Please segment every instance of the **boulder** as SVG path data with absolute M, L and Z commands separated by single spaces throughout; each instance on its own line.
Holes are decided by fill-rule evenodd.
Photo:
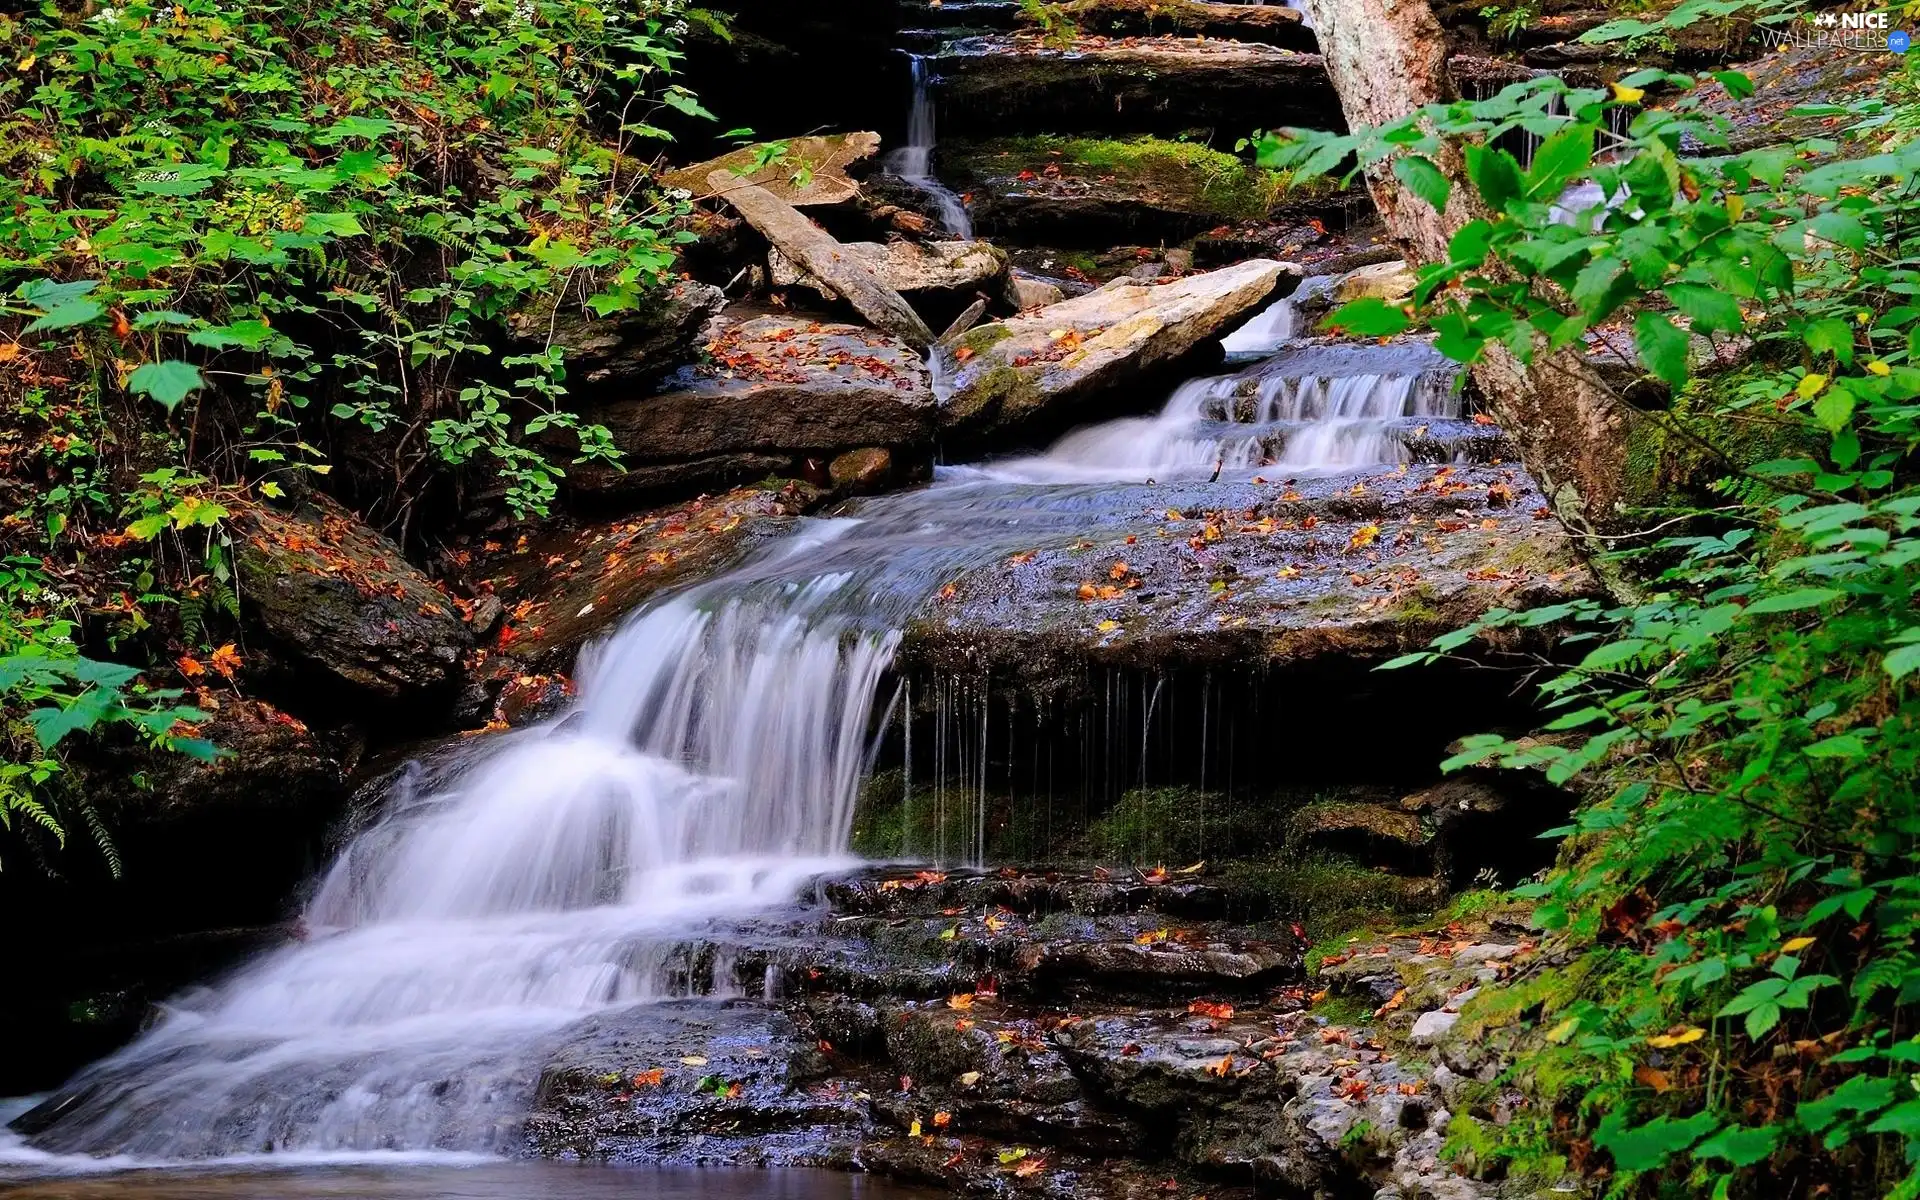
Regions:
M 928 244 L 898 241 L 887 243 L 845 243 L 842 249 L 865 261 L 882 282 L 903 294 L 915 297 L 963 295 L 969 298 L 978 290 L 997 297 L 1006 291 L 1007 263 L 1004 253 L 984 241 L 947 241 Z M 776 249 L 769 251 L 770 278 L 775 287 L 805 286 L 833 298 L 835 292 Z
M 255 621 L 293 664 L 349 696 L 382 702 L 412 701 L 452 685 L 474 638 L 456 602 L 406 559 L 401 549 L 330 498 L 316 495 L 297 509 L 285 510 L 250 504 L 233 515 L 239 535 L 239 591 L 248 620 Z
M 722 156 L 668 172 L 658 180 L 663 187 L 684 190 L 698 197 L 710 194 L 709 175 L 716 171 L 741 172 L 740 178 L 763 187 L 795 208 L 824 207 L 848 204 L 860 195 L 860 184 L 847 175 L 848 166 L 874 156 L 881 146 L 881 136 L 868 132 L 786 139 L 786 151 L 775 162 L 756 171 L 747 170 L 759 159 L 768 144 L 764 143 L 740 148 Z
M 1179 363 L 1192 351 L 1265 303 L 1290 267 L 1274 261 L 1256 260 L 1160 285 L 1122 278 L 1086 295 L 974 329 L 951 352 L 951 389 L 939 415 L 945 430 L 972 438 L 1001 433 L 1046 418 L 1054 425 L 1086 412 L 1091 401 L 1112 390 Z
M 1214 0 L 1066 0 L 1062 7 L 1067 18 L 1085 33 L 1129 37 L 1159 34 L 1172 34 L 1270 44 L 1296 50 L 1314 51 L 1319 48 L 1313 31 L 1304 24 L 1300 11 L 1280 4 L 1221 3 Z
M 630 385 L 658 380 L 692 359 L 702 342 L 705 330 L 726 303 L 720 288 L 685 279 L 664 290 L 645 297 L 637 309 L 600 318 L 581 308 L 571 307 L 557 311 L 550 305 L 521 311 L 508 318 L 511 334 L 520 347 L 555 345 L 564 349 L 569 375 L 587 383 Z
M 1066 299 L 1066 293 L 1055 283 L 1032 277 L 1017 275 L 1011 281 L 1014 296 L 1022 312 L 1043 308 L 1060 303 Z
M 931 64 L 940 81 L 942 136 L 1001 136 L 1068 129 L 1169 135 L 1207 126 L 1227 142 L 1261 128 L 1289 126 L 1345 130 L 1343 112 L 1320 57 L 1265 45 L 1168 37 L 1117 40 L 1091 39 L 1067 49 L 1054 47 L 1035 34 L 971 37 L 947 44 Z
M 568 482 L 578 493 L 627 496 L 667 490 L 691 490 L 776 473 L 810 457 L 824 461 L 848 449 L 878 446 L 926 457 L 934 434 L 935 406 L 929 375 L 920 356 L 903 343 L 871 329 L 786 316 L 769 316 L 724 323 L 707 347 L 710 362 L 681 370 L 653 392 L 592 407 L 583 416 L 608 428 L 627 459 L 625 470 L 596 465 L 573 467 Z
M 892 455 L 886 448 L 869 447 L 847 452 L 833 459 L 828 468 L 829 477 L 836 490 L 851 493 L 864 493 L 882 490 L 891 480 L 893 469 Z
M 1334 304 L 1343 304 L 1363 298 L 1376 298 L 1390 304 L 1398 304 L 1410 297 L 1417 282 L 1416 272 L 1402 260 L 1398 259 L 1355 268 L 1336 280 L 1330 289 Z

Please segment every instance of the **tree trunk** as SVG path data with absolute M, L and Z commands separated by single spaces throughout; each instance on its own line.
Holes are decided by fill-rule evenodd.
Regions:
M 1577 533 L 1594 534 L 1617 529 L 1632 410 L 1616 398 L 1573 347 L 1521 363 L 1499 345 L 1490 343 L 1471 374 L 1500 422 L 1516 440 L 1526 465 L 1539 481 L 1559 517 Z M 1305 0 L 1321 41 L 1323 55 L 1350 126 L 1356 130 L 1400 119 L 1428 104 L 1455 99 L 1445 35 L 1426 0 Z M 1385 163 L 1368 173 L 1367 186 L 1385 223 L 1411 264 L 1444 261 L 1452 234 L 1468 222 L 1488 215 L 1467 180 L 1459 153 L 1448 150 L 1436 162 L 1455 184 L 1444 214 L 1406 190 Z

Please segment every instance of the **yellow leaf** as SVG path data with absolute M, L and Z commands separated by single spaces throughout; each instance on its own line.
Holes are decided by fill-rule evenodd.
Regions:
M 947 1002 L 948 1007 L 958 1010 L 972 1009 L 975 999 L 974 993 L 950 995 Z
M 1795 953 L 1815 944 L 1816 938 L 1808 936 L 1794 938 L 1784 943 L 1781 949 L 1783 953 Z
M 1690 1044 L 1700 1040 L 1705 1036 L 1705 1030 L 1699 1027 L 1690 1027 L 1677 1034 L 1659 1035 L 1648 1038 L 1648 1044 L 1654 1048 L 1667 1049 Z
M 17 64 L 17 70 L 23 73 L 32 69 L 37 61 L 37 55 L 28 55 Z
M 1886 376 L 1890 374 L 1890 366 L 1883 361 L 1876 359 L 1866 363 L 1866 369 L 1871 373 L 1877 376 Z
M 707 1065 L 708 1060 L 705 1056 L 692 1055 L 681 1057 L 679 1061 L 684 1065 L 691 1066 L 702 1066 Z
M 1096 627 L 1098 631 L 1104 633 L 1113 631 L 1119 627 L 1119 623 L 1111 619 L 1100 621 Z
M 920 1121 L 916 1118 L 911 1124 L 909 1131 L 909 1137 L 917 1138 L 922 1136 L 922 1126 Z
M 1363 548 L 1373 543 L 1379 535 L 1380 529 L 1377 524 L 1368 524 L 1355 529 L 1350 538 L 1349 549 Z
M 1826 385 L 1828 379 L 1825 375 L 1816 373 L 1807 375 L 1801 379 L 1795 389 L 1800 398 L 1809 399 L 1819 393 Z
M 1643 89 L 1625 86 L 1617 82 L 1609 85 L 1616 100 L 1626 103 L 1636 103 L 1644 98 L 1645 93 Z
M 1727 203 L 1727 209 L 1730 220 L 1739 221 L 1744 212 L 1745 206 L 1744 197 L 1736 194 L 1728 196 Z
M 1580 1019 L 1576 1017 L 1570 1017 L 1553 1028 L 1547 1035 L 1549 1041 L 1558 1044 L 1563 1044 L 1577 1032 L 1580 1026 Z

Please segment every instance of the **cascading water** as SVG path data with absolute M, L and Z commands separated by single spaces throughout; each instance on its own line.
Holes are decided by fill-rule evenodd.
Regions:
M 580 1024 L 607 1010 L 692 991 L 738 994 L 743 980 L 687 977 L 688 943 L 712 941 L 718 977 L 754 918 L 792 904 L 809 878 L 844 866 L 853 804 L 870 753 L 878 696 L 903 627 L 953 575 L 1049 540 L 1076 538 L 1119 482 L 1186 477 L 1279 461 L 1293 470 L 1368 465 L 1398 458 L 1393 426 L 1455 405 L 1435 354 L 1419 347 L 1295 347 L 1244 373 L 1184 384 L 1157 417 L 1118 420 L 1067 436 L 1047 455 L 980 468 L 946 468 L 933 488 L 865 501 L 850 518 L 806 521 L 729 573 L 645 608 L 582 660 L 580 699 L 555 720 L 469 748 L 448 765 L 418 767 L 324 875 L 304 915 L 305 939 L 268 954 L 222 983 L 176 999 L 149 1034 L 78 1076 L 58 1098 L 20 1122 L 34 1134 L 14 1153 L 112 1155 L 175 1161 L 250 1155 L 416 1150 L 498 1153 L 513 1150 L 544 1065 Z M 982 756 L 940 802 L 986 807 L 986 763 Z M 986 746 L 983 706 L 946 753 L 967 764 Z M 977 857 L 985 847 L 979 820 L 945 853 Z M 972 714 L 962 695 L 940 703 Z
M 1236 374 L 1194 379 L 1180 385 L 1157 415 L 1111 421 L 1069 433 L 1046 454 L 972 469 L 982 476 L 1033 483 L 1097 482 L 1107 480 L 1169 480 L 1273 466 L 1302 471 L 1347 469 L 1408 460 L 1405 438 L 1425 421 L 1458 418 L 1462 405 L 1452 386 L 1456 370 L 1426 344 L 1415 342 L 1385 346 L 1280 344 L 1274 357 Z M 1293 315 L 1276 305 L 1224 340 L 1225 345 L 1257 343 L 1292 325 Z M 1322 289 L 1323 280 L 1307 280 L 1300 288 L 1309 295 Z
M 970 220 L 960 198 L 933 176 L 931 162 L 936 143 L 936 112 L 927 60 L 913 54 L 909 57 L 913 93 L 906 145 L 893 151 L 888 157 L 888 169 L 925 194 L 933 201 L 945 232 L 961 239 L 971 239 L 973 235 Z

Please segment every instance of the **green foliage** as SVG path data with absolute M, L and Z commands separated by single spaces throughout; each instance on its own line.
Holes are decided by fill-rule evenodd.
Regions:
M 1670 535 L 1618 553 L 1639 584 L 1629 602 L 1576 601 L 1524 612 L 1499 611 L 1389 666 L 1429 662 L 1518 627 L 1558 626 L 1577 661 L 1535 664 L 1552 720 L 1542 738 L 1470 737 L 1446 768 L 1482 764 L 1536 771 L 1589 797 L 1567 829 L 1561 869 L 1522 891 L 1561 946 L 1558 965 L 1489 995 L 1469 1010 L 1474 1035 L 1502 1027 L 1514 1039 L 1511 1077 L 1535 1102 L 1504 1127 L 1476 1121 L 1455 1131 L 1454 1150 L 1481 1168 L 1496 1160 L 1539 1179 L 1609 1167 L 1607 1195 L 1774 1196 L 1784 1163 L 1840 1195 L 1920 1195 L 1920 1102 L 1914 1090 L 1920 993 L 1920 699 L 1920 625 L 1913 606 L 1920 556 L 1920 491 L 1911 466 L 1920 431 L 1920 250 L 1911 219 L 1920 154 L 1911 113 L 1880 99 L 1829 111 L 1843 135 L 1731 154 L 1723 127 L 1690 104 L 1691 77 L 1641 71 L 1602 93 L 1551 80 L 1515 85 L 1489 101 L 1435 106 L 1384 129 L 1266 142 L 1272 166 L 1392 163 L 1399 178 L 1428 204 L 1446 199 L 1417 161 L 1463 163 L 1474 211 L 1443 262 L 1424 267 L 1410 307 L 1348 305 L 1330 320 L 1359 333 L 1424 322 L 1449 356 L 1471 363 L 1496 342 L 1523 362 L 1588 338 L 1612 345 L 1683 395 L 1692 412 L 1773 424 L 1811 452 L 1747 465 L 1718 451 L 1726 477 L 1713 510 L 1664 514 Z M 1748 340 L 1748 367 L 1719 381 L 1696 378 L 1697 349 L 1730 336 Z M 1634 111 L 1623 145 L 1602 160 L 1591 155 L 1610 111 Z M 1526 173 L 1495 143 L 1516 130 L 1545 139 Z M 1571 216 L 1554 205 L 1579 182 L 1617 200 Z M 1637 110 L 1645 87 L 1681 92 L 1666 110 Z M 1723 72 L 1718 80 L 1737 98 L 1752 92 L 1746 79 Z M 1712 442 L 1711 421 L 1686 431 Z
M 583 422 L 566 406 L 565 361 L 539 334 L 562 305 L 605 316 L 637 307 L 670 280 L 690 197 L 656 188 L 647 161 L 666 141 L 659 114 L 705 118 L 696 97 L 668 79 L 691 22 L 724 33 L 715 17 L 680 0 L 438 0 L 395 6 L 368 0 L 300 0 L 259 6 L 219 0 L 76 7 L 46 0 L 0 18 L 0 325 L 8 326 L 0 402 L 46 487 L 6 524 L 11 545 L 60 568 L 60 595 L 18 563 L 0 606 L 0 813 L 62 837 L 60 757 L 87 733 L 129 730 L 152 746 L 206 754 L 211 748 L 176 729 L 199 715 L 137 682 L 138 670 L 81 656 L 76 639 L 132 661 L 162 662 L 240 616 L 229 512 L 328 473 L 327 444 L 374 446 L 388 511 L 403 513 L 439 477 L 502 497 L 515 514 L 545 514 L 571 461 L 617 459 L 608 431 Z M 175 617 L 158 637 L 149 616 L 163 608 Z M 518 327 L 513 354 L 499 343 Z
M 310 459 L 300 422 L 317 398 L 332 417 L 377 431 L 427 428 L 428 437 L 400 437 L 399 480 L 422 464 L 455 467 L 490 459 L 516 512 L 544 512 L 564 468 L 528 441 L 561 429 L 574 434 L 580 460 L 612 457 L 605 431 L 583 428 L 565 409 L 562 363 L 544 352 L 499 362 L 507 377 L 477 388 L 504 316 L 537 301 L 585 304 L 601 315 L 632 307 L 668 278 L 687 197 L 658 194 L 637 154 L 665 137 L 650 113 L 705 114 L 689 92 L 663 82 L 691 12 L 678 0 L 627 5 L 491 0 L 391 7 L 368 0 L 315 0 L 273 7 L 197 0 L 179 5 L 131 3 L 75 22 L 52 4 L 17 21 L 0 16 L 0 42 L 17 69 L 0 84 L 0 278 L 30 346 L 74 338 L 114 387 L 174 411 L 213 388 L 248 401 L 254 416 L 237 432 L 253 463 Z
M 1038 29 L 1045 43 L 1057 49 L 1069 49 L 1079 38 L 1081 29 L 1058 0 L 1019 0 L 1020 11 L 1026 22 Z
M 153 745 L 210 760 L 215 748 L 186 729 L 186 723 L 204 719 L 205 713 L 178 702 L 182 692 L 144 686 L 137 668 L 85 657 L 74 646 L 75 621 L 64 611 L 69 607 L 31 557 L 16 557 L 0 562 L 0 771 L 0 830 L 37 831 L 64 845 L 70 821 L 48 786 L 62 771 L 61 745 L 71 737 L 120 726 Z M 119 863 L 105 828 L 83 794 L 70 802 L 117 874 Z

